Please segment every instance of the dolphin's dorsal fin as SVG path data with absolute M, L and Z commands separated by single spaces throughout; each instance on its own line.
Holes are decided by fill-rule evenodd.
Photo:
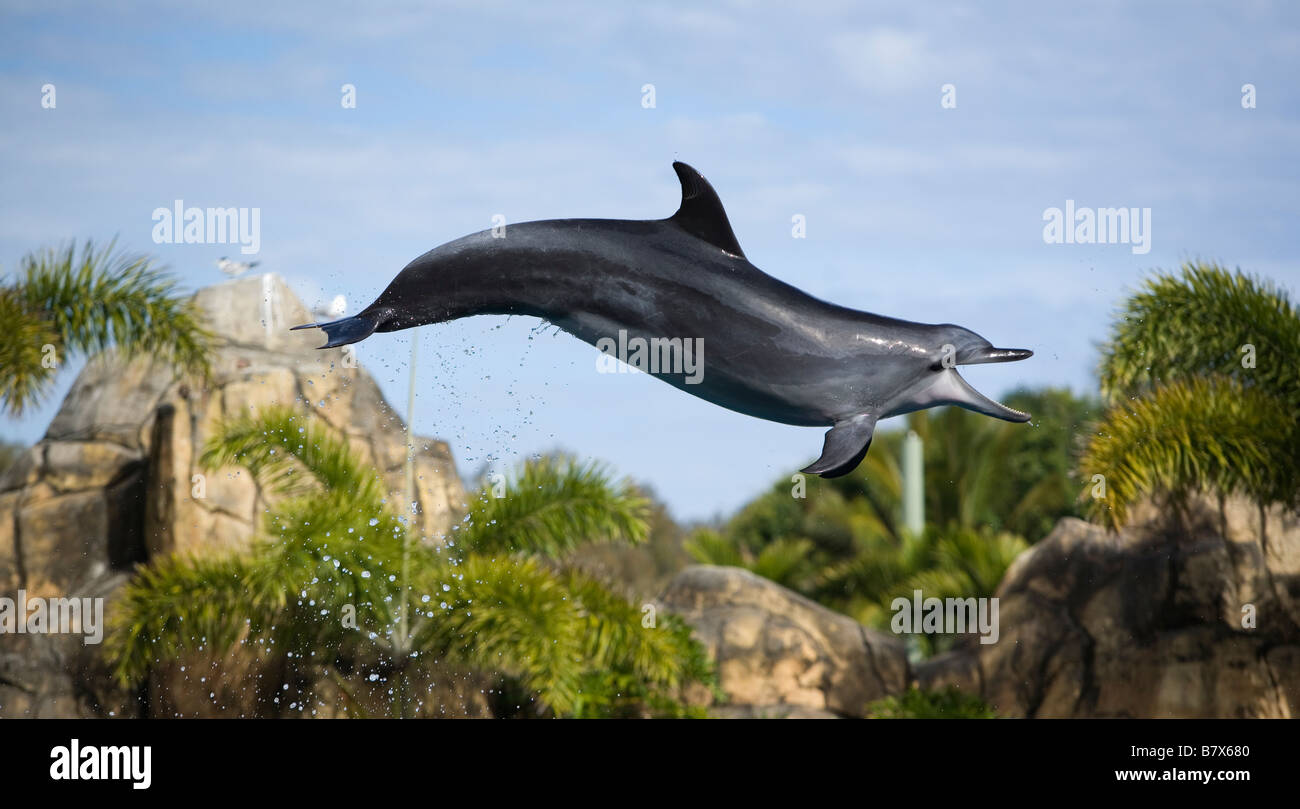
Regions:
M 876 414 L 864 413 L 839 421 L 826 433 L 822 455 L 818 460 L 801 471 L 829 478 L 845 475 L 854 470 L 865 456 L 871 443 L 877 419 Z
M 669 220 L 693 235 L 735 256 L 743 258 L 743 253 L 729 223 L 725 210 L 717 194 L 709 183 L 697 170 L 682 162 L 674 162 L 673 166 L 680 180 L 682 188 L 682 200 L 679 209 Z

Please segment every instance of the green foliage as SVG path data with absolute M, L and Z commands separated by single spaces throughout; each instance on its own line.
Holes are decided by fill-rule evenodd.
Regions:
M 909 417 L 909 428 L 916 431 L 925 444 L 926 521 L 942 526 L 954 523 L 965 528 L 987 527 L 1019 534 L 1036 540 L 1048 534 L 1062 516 L 1080 516 L 1076 500 L 1083 483 L 1073 474 L 1077 452 L 1075 436 L 1101 408 L 1094 399 L 1076 396 L 1067 390 L 1050 388 L 1039 390 L 1018 390 L 1006 396 L 1006 404 L 1034 415 L 1028 424 L 1009 423 L 953 407 L 920 412 Z M 901 477 L 897 484 L 891 482 L 887 491 L 901 490 Z
M 995 483 L 986 494 L 989 504 L 984 514 L 985 523 L 1034 540 L 1045 537 L 1064 516 L 1084 516 L 1078 497 L 1084 483 L 1077 470 L 1080 447 L 1079 437 L 1100 414 L 1102 405 L 1096 398 L 1076 396 L 1068 390 L 1048 388 L 1039 390 L 1018 390 L 1004 398 L 1008 406 L 1031 413 L 1034 419 L 1025 426 L 994 421 L 996 428 L 1010 433 L 1006 454 L 998 463 Z
M 74 242 L 63 249 L 49 249 L 23 257 L 18 274 L 0 287 L 0 320 L 6 324 L 6 339 L 0 343 L 0 398 L 7 413 L 18 414 L 39 401 L 58 369 L 73 354 L 92 354 L 114 347 L 127 357 L 148 356 L 185 372 L 203 376 L 209 372 L 212 337 L 202 324 L 192 302 L 179 297 L 177 283 L 161 269 L 154 267 L 148 258 L 117 253 L 113 244 L 98 251 L 88 242 L 79 252 Z M 46 346 L 52 347 L 54 362 L 48 362 Z
M 675 575 L 691 562 L 683 547 L 685 533 L 672 517 L 665 505 L 656 498 L 653 488 L 639 480 L 628 493 L 639 497 L 645 501 L 644 537 L 635 543 L 609 541 L 607 536 L 562 551 L 564 568 L 584 571 L 631 599 L 642 601 L 654 599 Z M 572 454 L 559 448 L 539 454 L 538 462 L 572 464 L 578 459 Z M 484 466 L 473 479 L 478 480 L 478 488 L 490 488 L 489 467 Z
M 911 599 L 914 591 L 920 590 L 926 598 L 984 598 L 993 596 L 1007 567 L 1029 546 L 1021 537 L 1007 533 L 996 533 L 989 529 L 970 529 L 953 526 L 946 530 L 931 528 L 919 536 L 905 535 L 898 543 L 878 535 L 864 541 L 860 553 L 852 559 L 827 566 L 807 593 L 822 603 L 846 613 L 862 623 L 883 630 L 889 630 L 893 613 L 891 606 L 896 598 Z M 952 636 L 916 634 L 911 637 L 919 652 L 931 654 L 950 648 L 956 639 Z
M 792 484 L 783 480 L 748 505 L 719 530 L 700 529 L 691 536 L 685 547 L 697 562 L 743 566 L 872 626 L 888 629 L 893 599 L 920 589 L 929 597 L 991 597 L 1008 565 L 1028 544 L 1022 537 L 1042 538 L 1062 516 L 1076 516 L 1082 482 L 1073 475 L 1076 433 L 1098 409 L 1097 403 L 1062 390 L 1016 391 L 1007 398 L 1008 405 L 1034 413 L 1032 424 L 1009 424 L 956 408 L 921 411 L 908 416 L 908 426 L 922 437 L 925 466 L 927 527 L 920 537 L 902 531 L 902 430 L 880 432 L 861 467 L 849 476 L 830 480 L 807 478 L 805 498 L 792 497 Z M 945 648 L 953 639 L 917 636 L 917 645 L 923 653 Z
M 736 543 L 713 530 L 705 528 L 695 531 L 685 543 L 686 550 L 696 562 L 710 565 L 744 567 L 748 561 L 740 548 Z
M 1084 469 L 1104 475 L 1107 496 L 1093 500 L 1093 513 L 1116 528 L 1124 522 L 1132 505 L 1144 494 L 1156 494 L 1166 499 L 1172 508 L 1181 509 L 1192 494 L 1208 487 L 1223 493 L 1241 493 L 1261 503 L 1285 498 L 1278 472 L 1288 473 L 1296 458 L 1286 452 L 1296 426 L 1278 406 L 1275 398 L 1256 388 L 1247 388 L 1228 378 L 1210 377 L 1165 383 L 1133 402 L 1113 408 L 1099 428 L 1082 462 Z
M 705 564 L 744 567 L 776 583 L 798 590 L 807 588 L 815 571 L 812 562 L 813 543 L 805 539 L 779 538 L 765 544 L 755 553 L 746 548 L 740 548 L 729 539 L 709 529 L 701 529 L 696 531 L 686 543 L 686 550 L 696 562 Z
M 481 552 L 527 552 L 557 558 L 585 542 L 608 542 L 623 541 L 635 544 L 645 540 L 647 529 L 645 513 L 649 503 L 627 482 L 612 488 L 598 467 L 579 465 L 567 460 L 545 457 L 528 464 L 510 489 L 510 496 L 503 498 L 481 498 L 472 505 L 467 525 L 461 530 L 461 540 Z M 562 482 L 561 488 L 547 487 L 558 480 Z
M 21 291 L 4 286 L 0 291 L 0 321 L 6 324 L 5 340 L 0 340 L 0 397 L 5 411 L 12 415 L 19 415 L 28 407 L 37 402 L 55 374 L 55 369 L 47 364 L 44 346 L 57 346 L 58 332 L 48 319 L 29 311 Z
M 406 522 L 391 511 L 378 473 L 359 462 L 340 438 L 315 421 L 284 407 L 227 422 L 204 450 L 206 467 L 241 466 L 276 494 L 252 553 L 207 559 L 169 557 L 155 561 L 128 585 L 106 649 L 123 683 L 139 681 L 155 663 L 196 651 L 268 650 L 280 663 L 286 681 L 313 683 L 328 678 L 337 683 L 365 674 L 394 683 L 391 713 L 404 717 L 422 706 L 408 697 L 409 684 L 424 667 L 437 663 L 500 673 L 518 684 L 547 712 L 565 715 L 689 714 L 677 697 L 688 683 L 712 681 L 707 659 L 685 625 L 672 616 L 659 616 L 653 626 L 644 626 L 642 611 L 592 578 L 552 561 L 583 541 L 638 541 L 645 533 L 645 501 L 626 482 L 614 485 L 598 467 L 550 460 L 525 464 L 500 500 L 483 490 L 462 526 L 440 547 L 410 536 Z M 355 629 L 340 619 L 346 604 L 356 609 Z
M 941 690 L 927 691 L 912 687 L 899 696 L 892 696 L 870 703 L 867 710 L 868 718 L 883 719 L 997 719 L 997 713 L 977 696 L 967 694 L 954 687 L 950 686 Z
M 1056 388 L 1037 391 L 1018 390 L 1006 398 L 1009 405 L 1035 414 L 1031 424 L 1010 424 L 958 408 L 941 408 L 910 413 L 906 425 L 924 440 L 926 522 L 939 527 L 986 528 L 1018 534 L 1037 540 L 1046 534 L 1062 516 L 1083 516 L 1076 500 L 1085 483 L 1072 472 L 1076 462 L 1075 436 L 1099 410 L 1097 403 Z M 726 526 L 723 533 L 745 559 L 756 557 L 766 545 L 783 538 L 811 540 L 815 563 L 852 556 L 856 538 L 876 533 L 900 542 L 902 506 L 901 448 L 904 430 L 881 430 L 859 470 L 837 479 L 807 478 L 806 498 L 793 498 L 789 481 L 779 481 L 765 494 L 746 506 Z
M 1095 429 L 1080 464 L 1084 476 L 1103 475 L 1107 497 L 1091 502 L 1092 515 L 1118 527 L 1141 496 L 1163 497 L 1176 511 L 1185 508 L 1187 498 L 1200 489 L 1242 493 L 1261 503 L 1300 503 L 1300 377 L 1300 316 L 1284 291 L 1269 282 L 1211 264 L 1187 263 L 1178 275 L 1158 273 L 1127 301 L 1104 348 L 1099 378 L 1111 405 Z
M 1300 326 L 1296 309 L 1284 291 L 1269 281 L 1211 263 L 1189 262 L 1182 265 L 1180 274 L 1157 273 L 1127 300 L 1113 323 L 1111 336 L 1103 348 L 1099 375 L 1103 394 L 1112 399 L 1133 397 L 1171 380 L 1208 375 L 1222 376 L 1284 397 L 1292 407 L 1300 407 Z M 1256 348 L 1255 368 L 1244 368 L 1242 347 L 1249 344 Z
M 931 527 L 918 536 L 906 534 L 897 539 L 871 530 L 855 537 L 856 549 L 854 555 L 816 565 L 808 540 L 775 540 L 756 556 L 741 556 L 736 544 L 714 531 L 698 531 L 688 547 L 697 562 L 745 567 L 873 627 L 888 631 L 893 614 L 891 604 L 898 597 L 910 599 L 914 590 L 921 590 L 926 597 L 947 598 L 992 597 L 1008 565 L 1029 546 L 1020 536 L 987 528 L 969 529 L 953 525 L 946 529 Z M 912 639 L 921 653 L 933 653 L 951 647 L 954 637 L 917 635 Z
M 345 439 L 339 439 L 325 424 L 305 417 L 290 406 L 272 406 L 253 414 L 232 418 L 222 425 L 219 435 L 205 447 L 199 463 L 207 469 L 241 466 L 256 477 L 261 485 L 277 494 L 297 497 L 344 489 L 359 502 L 374 503 L 383 499 L 384 486 L 377 471 L 365 465 L 354 455 Z

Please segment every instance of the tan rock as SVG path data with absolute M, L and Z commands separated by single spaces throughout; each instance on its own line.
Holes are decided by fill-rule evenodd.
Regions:
M 20 585 L 18 561 L 18 550 L 16 542 L 17 508 L 22 495 L 21 491 L 0 493 L 0 593 L 15 592 Z
M 295 406 L 300 404 L 296 375 L 292 369 L 283 367 L 240 376 L 228 382 L 221 388 L 223 411 L 227 418 L 247 417 L 254 414 L 257 410 L 271 406 Z
M 102 489 L 59 496 L 21 507 L 17 513 L 17 537 L 21 547 L 22 569 L 25 575 L 24 586 L 31 597 L 52 597 L 74 592 L 91 579 L 106 572 L 109 566 L 107 507 L 106 496 Z
M 104 441 L 45 441 L 41 445 L 44 450 L 43 466 L 41 470 L 41 478 L 59 491 L 67 492 L 106 486 L 118 476 L 123 468 L 141 459 L 141 453 L 118 444 Z
M 40 480 L 43 464 L 43 447 L 38 445 L 28 449 L 18 456 L 9 467 L 0 477 L 0 492 L 6 492 L 34 485 Z
M 996 645 L 968 646 L 917 666 L 918 683 L 974 685 L 1002 715 L 1048 717 L 1290 717 L 1300 704 L 1300 632 L 1294 584 L 1300 564 L 1300 518 L 1276 506 L 1263 512 L 1241 499 L 1205 498 L 1197 502 L 1188 525 L 1175 525 L 1150 505 L 1140 510 L 1132 523 L 1117 534 L 1078 520 L 1062 520 L 1051 535 L 1020 556 L 1009 568 L 999 588 L 1001 634 Z
M 896 638 L 879 633 L 743 569 L 695 565 L 674 577 L 661 599 L 664 608 L 686 619 L 715 661 L 722 689 L 729 697 L 730 705 L 764 706 L 764 710 L 805 710 L 843 716 L 864 716 L 868 703 L 904 689 L 910 677 L 903 644 Z
M 302 354 L 319 344 L 319 334 L 289 331 L 292 326 L 315 321 L 306 307 L 276 275 L 257 275 L 201 289 L 195 296 L 197 304 L 204 311 L 206 320 L 212 330 L 231 345 L 250 346 L 265 350 Z
M 172 370 L 145 357 L 124 363 L 110 353 L 92 359 L 85 366 L 66 397 L 46 433 L 46 440 L 101 440 L 114 442 L 130 448 L 140 448 L 140 427 L 173 383 L 175 375 Z

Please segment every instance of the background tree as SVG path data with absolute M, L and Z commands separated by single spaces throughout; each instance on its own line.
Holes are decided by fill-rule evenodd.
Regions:
M 685 531 L 673 518 L 665 504 L 659 500 L 652 486 L 637 480 L 632 485 L 639 496 L 645 501 L 647 530 L 644 541 L 635 544 L 600 542 L 582 544 L 563 558 L 563 567 L 584 572 L 631 599 L 643 601 L 653 600 L 667 585 L 673 576 L 692 562 L 691 558 L 683 548 Z M 552 449 L 537 456 L 562 465 L 579 463 L 575 454 L 563 449 Z M 489 476 L 491 467 L 485 464 L 470 477 L 467 489 L 489 489 L 492 481 Z
M 148 356 L 171 365 L 184 372 L 207 375 L 212 340 L 191 300 L 179 296 L 177 282 L 148 258 L 118 253 L 112 243 L 98 251 L 89 241 L 79 251 L 75 242 L 62 249 L 51 248 L 24 256 L 15 277 L 7 277 L 0 289 L 0 321 L 6 325 L 6 338 L 0 342 L 0 407 L 13 416 L 38 403 L 59 369 L 74 355 L 89 355 L 114 347 L 128 357 Z
M 121 683 L 139 682 L 156 663 L 174 660 L 186 652 L 227 653 L 241 649 L 273 658 L 279 676 L 264 685 L 260 707 L 270 714 L 310 702 L 314 686 L 327 678 L 349 695 L 360 682 L 377 681 L 391 685 L 390 714 L 405 717 L 429 707 L 409 688 L 414 675 L 432 666 L 453 664 L 508 675 L 525 690 L 536 712 L 569 715 L 680 714 L 677 694 L 686 683 L 710 681 L 707 658 L 682 621 L 662 614 L 645 627 L 641 608 L 608 590 L 596 580 L 558 564 L 576 545 L 596 541 L 640 542 L 646 532 L 644 500 L 627 484 L 615 484 L 597 467 L 546 460 L 525 464 L 500 499 L 481 491 L 465 520 L 440 547 L 409 539 L 407 522 L 392 510 L 378 472 L 360 462 L 343 439 L 317 421 L 285 407 L 227 422 L 207 446 L 201 461 L 210 469 L 239 465 L 260 480 L 275 497 L 253 552 L 200 558 L 170 556 L 144 567 L 126 589 L 106 650 Z
M 858 471 L 837 479 L 806 478 L 806 497 L 794 497 L 790 480 L 780 481 L 719 528 L 696 530 L 685 546 L 695 560 L 706 563 L 743 566 L 872 626 L 888 627 L 891 600 L 919 589 L 934 597 L 991 596 L 1008 564 L 1032 541 L 1044 537 L 1061 517 L 1081 515 L 1078 495 L 1084 484 L 1075 475 L 1077 435 L 1100 408 L 1096 402 L 1059 389 L 1013 391 L 1006 399 L 1009 405 L 1035 414 L 1030 425 L 1004 423 L 954 407 L 921 411 L 908 415 L 907 427 L 922 436 L 925 467 L 926 527 L 920 536 L 909 536 L 902 528 L 902 443 L 906 430 L 882 430 Z M 917 638 L 922 652 L 942 648 L 927 638 Z
M 1185 513 L 1189 497 L 1201 490 L 1244 494 L 1263 506 L 1272 503 L 1297 504 L 1300 499 L 1300 326 L 1300 317 L 1285 291 L 1266 281 L 1210 263 L 1185 263 L 1178 274 L 1158 273 L 1125 303 L 1103 348 L 1100 375 L 1102 390 L 1110 406 L 1091 437 L 1081 463 L 1083 476 L 1103 475 L 1107 495 L 1090 503 L 1093 515 L 1118 528 L 1138 500 L 1151 494 L 1179 515 Z

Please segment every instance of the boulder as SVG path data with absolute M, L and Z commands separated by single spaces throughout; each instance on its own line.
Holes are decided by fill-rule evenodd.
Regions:
M 999 586 L 1001 635 L 996 645 L 970 644 L 917 666 L 917 679 L 924 688 L 954 685 L 980 694 L 1002 715 L 1022 717 L 1295 717 L 1300 709 L 1300 517 L 1278 507 L 1262 510 L 1239 498 L 1201 498 L 1186 519 L 1174 520 L 1149 505 L 1118 533 L 1075 519 L 1062 520 L 1050 535 L 1016 559 Z
M 869 702 L 904 690 L 910 677 L 905 648 L 898 638 L 877 632 L 740 567 L 691 566 L 674 577 L 660 599 L 663 608 L 686 619 L 715 662 L 721 689 L 729 697 L 728 705 L 715 707 L 713 713 L 720 716 L 864 716 Z

